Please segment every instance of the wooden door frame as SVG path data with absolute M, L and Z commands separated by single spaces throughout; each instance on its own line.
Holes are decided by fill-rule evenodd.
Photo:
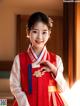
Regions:
M 75 37 L 76 39 L 75 34 L 76 36 L 75 31 L 75 3 L 64 3 L 64 61 L 65 65 L 64 65 L 67 70 L 68 70 L 68 75 L 69 83 L 70 87 L 76 79 L 76 60 L 75 62 L 76 58 L 76 41 Z

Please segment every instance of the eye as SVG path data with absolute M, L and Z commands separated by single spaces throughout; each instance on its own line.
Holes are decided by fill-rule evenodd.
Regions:
M 47 31 L 45 31 L 41 33 L 44 35 L 47 34 Z
M 36 34 L 38 32 L 36 30 L 32 30 L 32 33 Z

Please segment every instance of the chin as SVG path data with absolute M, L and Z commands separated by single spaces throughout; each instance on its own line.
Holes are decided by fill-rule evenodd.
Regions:
M 37 49 L 41 49 L 45 46 L 43 45 L 37 45 L 36 47 Z

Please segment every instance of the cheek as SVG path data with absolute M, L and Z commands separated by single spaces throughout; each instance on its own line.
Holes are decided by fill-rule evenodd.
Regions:
M 44 40 L 47 42 L 49 38 L 48 34 L 47 36 L 44 36 Z
M 32 35 L 30 35 L 30 40 L 32 44 L 36 38 L 36 36 Z

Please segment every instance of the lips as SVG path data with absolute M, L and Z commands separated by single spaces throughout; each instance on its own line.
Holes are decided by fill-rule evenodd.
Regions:
M 36 39 L 36 43 L 41 44 L 39 43 L 43 43 L 43 41 L 37 41 Z

